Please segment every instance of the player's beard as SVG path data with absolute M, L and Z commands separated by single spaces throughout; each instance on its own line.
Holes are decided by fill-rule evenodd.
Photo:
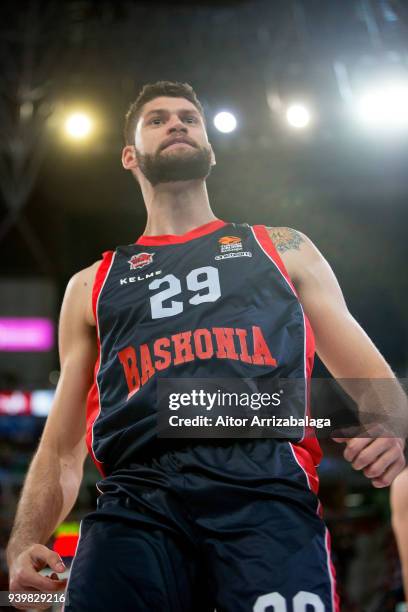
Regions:
M 159 151 L 154 154 L 142 154 L 136 149 L 136 157 L 140 170 L 150 183 L 154 186 L 160 183 L 206 179 L 209 175 L 211 171 L 211 152 L 209 148 L 205 147 L 189 148 L 172 152 L 167 152 Z

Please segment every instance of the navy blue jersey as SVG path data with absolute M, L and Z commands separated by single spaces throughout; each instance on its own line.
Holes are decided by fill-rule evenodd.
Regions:
M 224 378 L 270 376 L 304 378 L 306 385 L 304 412 L 309 410 L 307 385 L 313 367 L 314 351 L 313 333 L 290 278 L 265 226 L 231 223 L 218 219 L 181 235 L 142 236 L 134 243 L 105 252 L 96 274 L 93 292 L 93 306 L 96 320 L 99 354 L 95 369 L 94 383 L 88 395 L 87 412 L 87 442 L 89 451 L 103 477 L 153 452 L 157 441 L 156 391 L 158 377 Z M 322 456 L 316 437 L 305 436 L 294 445 L 302 465 L 316 466 Z

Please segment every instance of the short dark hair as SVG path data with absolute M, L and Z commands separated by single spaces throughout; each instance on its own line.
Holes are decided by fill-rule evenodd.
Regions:
M 140 116 L 143 106 L 148 102 L 158 97 L 179 97 L 187 99 L 194 104 L 205 122 L 204 110 L 193 89 L 188 83 L 184 83 L 168 81 L 157 81 L 159 82 L 147 84 L 143 87 L 135 101 L 131 105 L 125 117 L 124 134 L 124 140 L 126 145 L 133 145 L 136 126 Z

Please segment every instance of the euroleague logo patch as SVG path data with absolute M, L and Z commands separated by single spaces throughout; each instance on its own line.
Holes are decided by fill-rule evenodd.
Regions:
M 225 259 L 229 258 L 238 257 L 244 257 L 242 256 L 252 257 L 252 253 L 248 251 L 243 251 L 242 241 L 240 237 L 234 236 L 222 236 L 218 241 L 220 247 L 220 251 L 221 255 L 215 256 L 215 260 Z
M 223 245 L 227 245 L 232 244 L 241 243 L 241 239 L 239 237 L 233 236 L 224 236 L 220 238 L 218 242 Z
M 130 270 L 138 270 L 148 265 L 153 262 L 153 255 L 156 253 L 149 253 L 143 252 L 132 256 L 128 262 L 130 265 Z
M 235 236 L 222 236 L 218 241 L 220 245 L 220 251 L 221 253 L 234 251 L 238 251 L 242 249 L 242 242 L 240 238 Z

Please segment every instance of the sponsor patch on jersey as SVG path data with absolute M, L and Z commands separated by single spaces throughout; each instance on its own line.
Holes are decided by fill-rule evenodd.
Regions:
M 218 242 L 221 244 L 230 244 L 237 243 L 241 242 L 241 239 L 239 237 L 233 236 L 224 236 L 220 238 Z
M 252 257 L 252 253 L 248 251 L 241 251 L 239 252 L 233 252 L 221 254 L 214 257 L 215 260 L 219 260 L 232 258 L 239 257 Z
M 158 275 L 162 274 L 162 270 L 158 270 L 147 273 L 143 275 L 132 276 L 126 277 L 119 279 L 120 286 L 135 283 L 141 281 L 148 280 L 157 275 Z
M 128 262 L 130 265 L 130 270 L 138 270 L 148 265 L 153 262 L 153 255 L 156 253 L 149 253 L 143 252 L 132 256 Z
M 242 250 L 242 243 L 241 238 L 234 236 L 222 236 L 218 241 L 220 248 L 221 253 L 233 252 L 237 251 Z
M 237 257 L 252 257 L 252 253 L 248 251 L 243 251 L 242 241 L 241 238 L 234 236 L 222 236 L 218 241 L 220 248 L 220 254 L 215 256 L 215 260 L 219 260 L 232 258 Z

